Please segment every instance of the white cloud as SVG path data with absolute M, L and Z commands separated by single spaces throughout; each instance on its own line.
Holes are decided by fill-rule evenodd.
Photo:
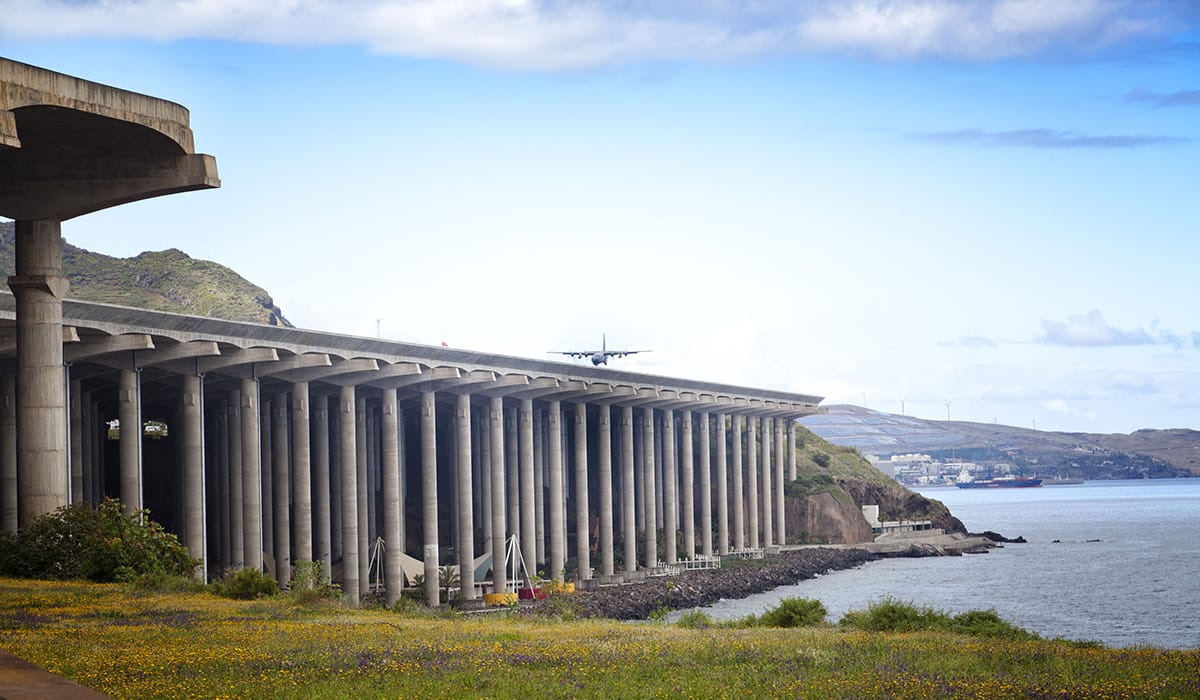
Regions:
M 1067 402 L 1062 399 L 1053 399 L 1051 400 L 1043 401 L 1041 405 L 1045 410 L 1056 413 L 1070 413 L 1070 408 Z
M 263 0 L 250 3 L 233 0 L 0 0 L 0 37 L 19 39 L 91 37 L 167 40 L 195 38 L 290 44 L 360 43 L 380 52 L 452 60 L 507 69 L 561 70 L 658 60 L 730 60 L 749 56 L 814 52 L 847 52 L 885 58 L 940 58 L 980 60 L 1090 51 L 1196 27 L 1200 18 L 1186 2 L 1115 0 L 868 0 L 795 3 L 771 0 L 746 5 L 727 0 L 692 3 L 657 2 L 633 4 L 593 1 L 561 2 L 550 0 L 345 0 Z
M 1117 328 L 1108 324 L 1098 310 L 1093 310 L 1083 315 L 1071 315 L 1066 322 L 1055 320 L 1042 320 L 1043 333 L 1037 340 L 1042 343 L 1074 347 L 1097 347 L 1143 345 L 1172 345 L 1178 348 L 1187 344 L 1188 339 L 1166 329 L 1160 328 L 1157 321 L 1151 324 L 1150 332 L 1141 327 L 1128 330 Z

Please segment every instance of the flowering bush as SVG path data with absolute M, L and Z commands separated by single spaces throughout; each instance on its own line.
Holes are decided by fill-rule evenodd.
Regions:
M 38 516 L 15 534 L 6 533 L 0 541 L 0 574 L 14 577 L 68 580 L 79 579 L 101 582 L 130 581 L 147 574 L 163 574 L 175 576 L 190 576 L 199 563 L 176 538 L 151 519 L 145 509 L 125 516 L 118 500 L 107 499 L 96 509 L 84 503 L 62 507 L 52 513 Z

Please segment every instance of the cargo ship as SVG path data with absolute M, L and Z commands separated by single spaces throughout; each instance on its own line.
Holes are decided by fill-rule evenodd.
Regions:
M 976 479 L 964 470 L 959 476 L 955 483 L 958 488 L 966 489 L 985 488 L 1018 488 L 1041 487 L 1043 483 L 1042 478 L 1008 475 L 994 478 Z

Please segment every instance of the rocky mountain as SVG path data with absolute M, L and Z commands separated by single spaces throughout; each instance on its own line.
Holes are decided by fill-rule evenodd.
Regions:
M 1049 478 L 1111 479 L 1116 478 L 1154 478 L 1200 476 L 1200 431 L 1187 429 L 1139 430 L 1129 434 L 1103 434 L 1048 432 L 1010 426 L 960 421 L 933 421 L 885 413 L 850 405 L 828 406 L 828 413 L 806 417 L 800 423 L 834 444 L 856 448 L 864 453 L 885 457 L 901 454 L 926 453 L 938 458 L 954 457 L 979 463 L 1008 462 L 1023 470 Z
M 251 283 L 229 268 L 211 261 L 195 259 L 177 249 L 142 253 L 132 258 L 117 258 L 86 250 L 64 241 L 63 258 L 64 271 L 70 282 L 69 298 L 156 310 L 290 327 L 290 323 L 265 290 Z M 15 269 L 14 246 L 15 228 L 13 222 L 0 222 L 0 274 L 9 275 Z

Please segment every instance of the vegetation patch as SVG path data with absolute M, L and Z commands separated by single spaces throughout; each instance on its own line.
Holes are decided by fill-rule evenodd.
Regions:
M 23 610 L 38 615 L 38 624 L 0 625 L 0 648 L 112 697 L 432 698 L 451 697 L 621 697 L 990 698 L 1167 698 L 1200 697 L 1200 650 L 1116 649 L 1039 639 L 979 638 L 944 629 L 895 634 L 826 625 L 786 628 L 709 626 L 698 614 L 685 626 L 590 620 L 566 622 L 526 616 L 510 611 L 487 615 L 407 616 L 383 609 L 296 606 L 284 596 L 246 602 L 202 593 L 138 595 L 125 586 L 0 579 L 0 622 Z
M 174 534 L 168 533 L 144 510 L 125 515 L 119 500 L 107 499 L 96 508 L 84 503 L 62 507 L 52 513 L 38 516 L 16 533 L 0 532 L 0 575 L 12 577 L 103 582 L 138 582 L 143 588 L 152 587 L 155 582 L 175 586 L 178 578 L 191 576 L 199 562 L 193 559 Z
M 1036 635 L 1004 621 L 994 610 L 981 611 L 975 610 L 953 616 L 944 612 L 922 607 L 889 598 L 869 604 L 867 611 L 848 611 L 839 622 L 839 626 L 874 632 L 904 633 L 935 630 L 952 632 L 970 636 L 1020 640 L 1037 639 Z

